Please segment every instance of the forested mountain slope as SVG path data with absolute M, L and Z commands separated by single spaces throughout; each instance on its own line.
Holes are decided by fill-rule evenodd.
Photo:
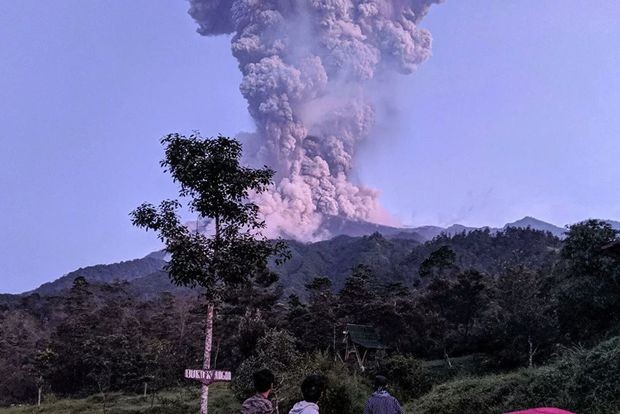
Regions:
M 561 241 L 550 233 L 536 230 L 510 227 L 500 231 L 485 229 L 463 231 L 452 236 L 442 234 L 425 243 L 421 243 L 407 233 L 385 237 L 379 233 L 361 237 L 339 236 L 332 239 L 313 243 L 304 243 L 291 240 L 287 241 L 292 258 L 280 266 L 273 266 L 286 293 L 295 293 L 303 295 L 305 285 L 318 276 L 329 277 L 336 289 L 341 288 L 351 269 L 360 264 L 368 266 L 378 278 L 387 282 L 398 282 L 411 287 L 419 282 L 418 268 L 430 254 L 442 246 L 448 246 L 455 252 L 457 263 L 461 268 L 470 268 L 493 274 L 514 263 L 522 263 L 536 269 L 548 263 L 559 248 Z M 164 271 L 165 263 L 163 252 L 155 252 L 143 258 L 107 265 L 98 265 L 79 269 L 23 295 L 35 293 L 42 295 L 55 295 L 70 288 L 75 278 L 80 276 L 92 283 L 112 283 L 116 281 L 129 281 L 130 290 L 137 296 L 152 296 L 164 291 L 183 292 L 189 291 L 170 284 Z M 16 301 L 15 295 L 1 295 L 0 303 L 7 303 Z
M 539 268 L 550 263 L 560 246 L 561 241 L 550 233 L 528 229 L 509 227 L 502 231 L 494 232 L 488 229 L 463 232 L 453 236 L 441 235 L 431 241 L 421 244 L 414 240 L 397 238 L 386 238 L 378 233 L 368 236 L 355 238 L 346 236 L 340 236 L 330 240 L 311 244 L 289 242 L 293 258 L 276 270 L 280 275 L 282 286 L 288 291 L 303 291 L 303 286 L 316 276 L 328 276 L 336 289 L 341 288 L 348 273 L 355 266 L 361 264 L 368 266 L 382 281 L 399 282 L 411 287 L 419 282 L 419 267 L 430 254 L 442 246 L 449 246 L 455 253 L 458 267 L 475 269 L 485 273 L 495 274 L 505 267 L 519 263 L 534 268 Z

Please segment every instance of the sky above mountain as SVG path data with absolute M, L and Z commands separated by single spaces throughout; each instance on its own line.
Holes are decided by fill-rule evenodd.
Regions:
M 163 155 L 158 139 L 166 133 L 200 130 L 206 135 L 221 133 L 230 135 L 255 129 L 238 88 L 241 77 L 226 37 L 207 38 L 197 35 L 184 1 L 85 2 L 81 0 L 36 1 L 0 2 L 0 178 L 0 262 L 0 292 L 21 292 L 82 266 L 140 257 L 160 246 L 153 235 L 131 227 L 127 213 L 140 203 L 174 196 L 174 188 L 157 164 Z M 414 74 L 383 85 L 378 124 L 356 158 L 356 180 L 380 190 L 380 201 L 398 223 L 409 224 L 500 226 L 527 215 L 561 225 L 592 217 L 620 219 L 619 187 L 620 121 L 620 3 L 614 0 L 545 2 L 535 1 L 450 0 L 432 9 L 421 25 L 433 34 L 433 56 Z

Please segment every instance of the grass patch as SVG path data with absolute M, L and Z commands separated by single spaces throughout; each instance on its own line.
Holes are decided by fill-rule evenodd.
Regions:
M 620 412 L 620 336 L 602 343 L 592 350 L 576 349 L 569 351 L 554 364 L 536 369 L 521 370 L 513 373 L 460 379 L 435 386 L 430 392 L 406 406 L 406 411 L 421 414 L 499 413 L 540 406 L 552 406 L 566 409 L 583 414 L 615 414 Z
M 590 350 L 578 349 L 567 351 L 563 357 L 553 364 L 535 369 L 526 369 L 506 374 L 491 375 L 461 378 L 433 386 L 429 392 L 405 405 L 405 412 L 421 414 L 501 413 L 538 406 L 553 406 L 570 410 L 582 414 L 620 414 L 620 337 L 615 337 Z M 119 394 L 110 394 L 107 399 L 107 413 L 112 414 L 186 414 L 198 412 L 199 386 L 187 386 L 158 393 L 154 398 Z M 323 411 L 337 413 L 360 412 L 369 391 L 357 378 L 343 371 L 329 371 L 329 365 L 317 364 L 312 366 L 313 371 L 328 373 L 331 385 L 325 397 Z M 99 414 L 103 412 L 102 396 L 94 395 L 84 399 L 67 399 L 55 401 L 50 396 L 41 407 L 27 406 L 0 408 L 0 414 L 44 413 L 49 414 Z M 210 414 L 227 414 L 239 412 L 240 406 L 227 384 L 216 384 L 210 388 Z
M 154 414 L 195 414 L 199 408 L 199 386 L 193 386 L 185 388 L 178 388 L 164 391 L 146 397 L 134 395 L 125 395 L 118 393 L 110 393 L 106 399 L 106 414 L 139 414 L 143 413 Z M 103 410 L 103 399 L 101 395 L 93 395 L 83 399 L 63 399 L 57 400 L 53 397 L 49 397 L 40 407 L 27 405 L 4 408 L 0 408 L 0 414 L 31 414 L 35 413 L 56 414 L 101 414 Z M 226 384 L 215 384 L 210 387 L 210 397 L 209 412 L 215 414 L 226 414 L 238 411 L 240 407 Z

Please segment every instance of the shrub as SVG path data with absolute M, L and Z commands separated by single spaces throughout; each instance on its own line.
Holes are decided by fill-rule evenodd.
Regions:
M 389 386 L 396 397 L 402 402 L 417 398 L 426 393 L 430 390 L 435 381 L 433 374 L 429 369 L 425 368 L 421 362 L 415 358 L 402 355 L 393 355 L 381 361 L 376 369 L 371 374 L 380 374 L 386 376 L 390 382 Z
M 303 364 L 305 372 L 301 372 L 299 378 L 299 384 L 304 377 L 311 373 L 317 373 L 325 376 L 327 380 L 326 389 L 319 403 L 321 414 L 355 414 L 363 412 L 365 400 L 370 396 L 371 389 L 355 371 L 350 372 L 346 365 L 338 361 L 333 361 L 331 357 L 326 354 L 317 353 L 307 358 L 305 364 Z M 302 398 L 298 387 L 297 394 L 293 400 L 297 401 Z
M 235 395 L 239 400 L 243 400 L 254 393 L 252 377 L 253 372 L 263 368 L 271 369 L 276 378 L 273 399 L 277 401 L 281 412 L 288 412 L 295 403 L 303 399 L 300 390 L 300 384 L 307 375 L 314 374 L 323 375 L 326 379 L 326 389 L 319 403 L 322 414 L 351 414 L 363 411 L 363 404 L 368 395 L 370 390 L 355 373 L 350 373 L 345 365 L 339 362 L 334 362 L 327 354 L 300 355 L 295 348 L 295 340 L 287 333 L 275 330 L 267 331 L 265 336 L 259 340 L 255 353 L 240 364 L 234 376 L 232 387 Z
M 274 393 L 277 399 L 281 400 L 291 394 L 297 379 L 295 368 L 299 367 L 301 360 L 301 356 L 295 347 L 295 339 L 286 332 L 273 329 L 267 332 L 258 342 L 254 354 L 242 362 L 235 372 L 231 386 L 236 397 L 241 401 L 255 393 L 253 382 L 253 373 L 264 368 L 270 369 L 275 375 Z
M 11 370 L 7 369 L 2 371 L 3 378 L 0 381 L 0 406 L 27 401 L 32 402 L 36 401 L 37 392 L 37 388 L 33 380 L 32 376 L 23 370 Z
M 567 403 L 580 413 L 616 413 L 620 411 L 620 336 L 602 343 L 591 351 L 576 349 L 569 352 L 557 365 L 557 369 L 561 374 L 564 385 L 564 397 Z
M 620 337 L 616 337 L 588 351 L 581 349 L 567 351 L 563 357 L 550 366 L 507 374 L 457 380 L 434 387 L 432 391 L 409 405 L 408 409 L 419 414 L 447 414 L 468 412 L 497 413 L 537 406 L 555 406 L 575 411 L 584 414 L 608 414 L 620 412 Z

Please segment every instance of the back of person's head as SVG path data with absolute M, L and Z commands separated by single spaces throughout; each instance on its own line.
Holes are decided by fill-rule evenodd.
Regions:
M 304 400 L 308 402 L 317 403 L 322 394 L 325 386 L 325 380 L 322 376 L 318 375 L 310 375 L 304 379 L 301 385 L 301 389 Z
M 377 375 L 375 378 L 374 385 L 375 390 L 382 390 L 386 388 L 388 384 L 388 381 L 386 377 L 381 375 Z
M 269 391 L 273 386 L 275 379 L 274 374 L 270 370 L 266 369 L 261 370 L 257 371 L 253 374 L 253 379 L 255 388 L 257 392 L 262 393 Z

